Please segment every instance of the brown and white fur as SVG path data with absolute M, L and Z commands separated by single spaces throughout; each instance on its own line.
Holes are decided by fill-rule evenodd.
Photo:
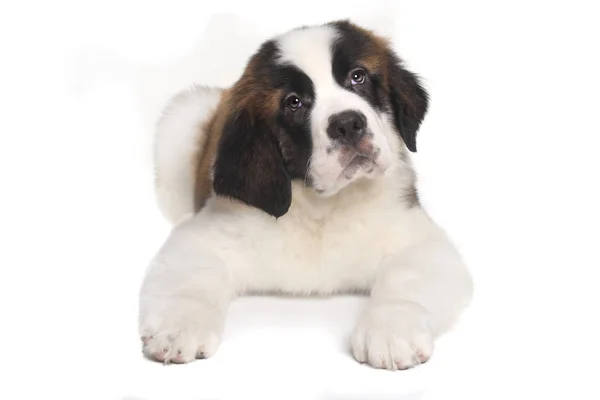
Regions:
M 146 356 L 164 362 L 184 363 L 214 355 L 219 343 L 229 303 L 239 294 L 268 292 L 302 295 L 359 292 L 370 294 L 370 300 L 353 333 L 351 343 L 354 357 L 377 368 L 406 369 L 426 361 L 432 354 L 434 339 L 450 328 L 471 298 L 472 280 L 451 241 L 419 205 L 409 151 L 416 151 L 416 133 L 427 109 L 428 96 L 415 75 L 404 68 L 386 40 L 349 22 L 339 21 L 324 25 L 298 28 L 265 43 L 250 60 L 242 77 L 229 89 L 195 87 L 176 96 L 167 107 L 157 127 L 155 147 L 156 187 L 160 209 L 175 227 L 149 267 L 141 289 L 139 327 Z

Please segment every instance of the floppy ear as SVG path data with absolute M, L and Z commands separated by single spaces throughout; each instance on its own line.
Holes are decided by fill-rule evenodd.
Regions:
M 291 203 L 291 180 L 284 167 L 282 155 L 273 130 L 267 123 L 252 118 L 246 110 L 232 116 L 225 125 L 217 151 L 213 174 L 213 187 L 216 194 L 237 199 L 247 204 L 261 209 L 275 217 L 280 217 L 288 211 Z
M 390 57 L 390 97 L 395 124 L 408 149 L 413 152 L 416 152 L 416 135 L 420 125 L 427 111 L 428 105 L 428 94 L 422 86 L 418 77 L 413 73 L 404 68 L 401 62 L 393 53 Z

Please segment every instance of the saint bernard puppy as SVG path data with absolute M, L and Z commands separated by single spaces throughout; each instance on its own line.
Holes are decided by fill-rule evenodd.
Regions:
M 184 363 L 214 355 L 220 342 L 229 303 L 237 296 L 250 293 L 279 293 L 293 295 L 365 293 L 371 296 L 350 338 L 353 357 L 378 369 L 403 370 L 426 362 L 432 354 L 434 339 L 450 328 L 471 298 L 472 281 L 454 245 L 419 204 L 409 152 L 416 152 L 416 134 L 427 110 L 428 96 L 416 75 L 407 70 L 386 39 L 344 20 L 319 26 L 301 27 L 265 42 L 251 58 L 239 80 L 229 89 L 195 87 L 172 98 L 157 126 L 155 141 L 156 192 L 160 209 L 175 228 L 149 266 L 141 288 L 139 326 L 144 352 L 149 358 L 166 363 Z

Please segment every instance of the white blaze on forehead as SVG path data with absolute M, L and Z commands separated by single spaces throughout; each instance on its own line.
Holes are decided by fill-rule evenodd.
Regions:
M 329 86 L 335 84 L 332 72 L 332 62 L 331 51 L 332 45 L 337 36 L 336 30 L 330 26 L 320 26 L 316 27 L 303 28 L 291 31 L 279 37 L 277 41 L 281 53 L 279 62 L 283 64 L 289 64 L 294 65 L 304 72 L 312 81 L 315 87 Z

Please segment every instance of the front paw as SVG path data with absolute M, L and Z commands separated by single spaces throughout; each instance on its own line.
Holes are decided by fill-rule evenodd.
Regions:
M 145 356 L 153 360 L 166 363 L 187 363 L 199 358 L 208 358 L 216 352 L 221 337 L 223 315 L 214 306 L 194 300 L 172 297 L 164 298 L 147 298 L 142 300 L 142 306 L 139 331 L 143 342 L 143 352 Z
M 352 336 L 352 351 L 356 360 L 362 363 L 367 363 L 376 368 L 395 370 L 404 370 L 426 362 L 432 354 L 433 348 L 433 340 L 431 331 L 428 325 L 426 312 L 419 306 L 408 303 L 396 304 L 391 303 L 370 306 L 359 321 Z

